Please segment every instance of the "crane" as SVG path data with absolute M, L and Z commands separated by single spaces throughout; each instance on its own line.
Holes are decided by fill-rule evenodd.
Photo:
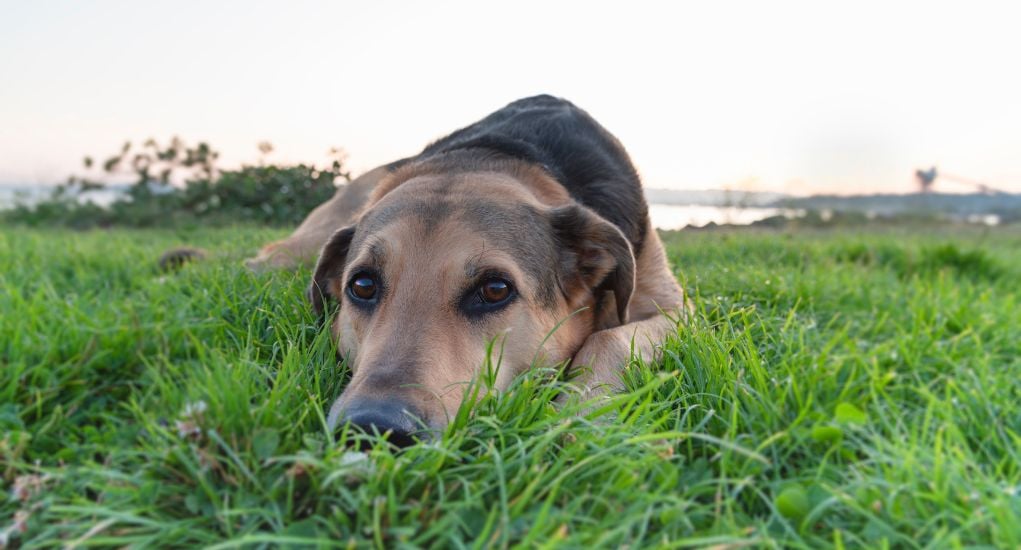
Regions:
M 915 178 L 921 193 L 930 193 L 937 177 L 942 181 L 950 181 L 965 185 L 983 194 L 996 194 L 1004 192 L 983 183 L 972 179 L 940 172 L 933 166 L 926 170 L 920 169 L 915 170 Z

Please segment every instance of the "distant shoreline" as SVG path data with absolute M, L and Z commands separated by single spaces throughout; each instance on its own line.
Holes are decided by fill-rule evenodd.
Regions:
M 911 194 L 829 195 L 797 196 L 772 192 L 748 192 L 725 190 L 676 190 L 648 188 L 645 193 L 659 228 L 668 229 L 712 225 L 749 225 L 770 217 L 800 218 L 806 212 L 831 212 L 861 215 L 869 218 L 908 215 L 932 215 L 954 221 L 998 220 L 990 225 L 1021 220 L 1021 194 L 979 194 L 917 193 Z M 57 185 L 41 185 L 0 183 L 0 209 L 8 209 L 20 204 L 30 205 L 48 197 Z M 79 199 L 105 206 L 117 200 L 131 184 L 119 183 L 83 194 Z

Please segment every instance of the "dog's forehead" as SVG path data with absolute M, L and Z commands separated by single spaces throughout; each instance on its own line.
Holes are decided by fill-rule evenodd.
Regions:
M 505 177 L 498 174 L 469 174 L 452 176 L 430 176 L 409 181 L 386 195 L 364 214 L 358 225 L 355 246 L 360 241 L 385 232 L 394 224 L 409 228 L 412 237 L 427 237 L 439 229 L 468 231 L 496 244 L 539 243 L 549 238 L 550 226 L 541 209 L 541 205 Z
M 387 193 L 363 215 L 359 228 L 371 233 L 396 221 L 421 223 L 429 228 L 435 227 L 453 216 L 469 221 L 484 221 L 493 215 L 513 216 L 516 209 L 523 205 L 535 206 L 534 201 L 529 201 L 529 195 L 514 184 L 514 180 L 500 174 L 478 173 L 476 174 L 430 175 L 413 178 Z
M 448 177 L 432 177 L 409 181 L 386 195 L 364 214 L 358 224 L 352 249 L 372 254 L 372 250 L 385 253 L 391 249 L 395 253 L 415 251 L 421 252 L 444 253 L 437 260 L 477 253 L 478 242 L 486 249 L 503 251 L 527 274 L 544 288 L 552 286 L 552 272 L 558 257 L 550 223 L 542 205 L 523 190 L 498 176 L 470 175 Z M 379 246 L 380 240 L 385 240 L 390 246 Z M 430 250 L 440 245 L 445 250 Z

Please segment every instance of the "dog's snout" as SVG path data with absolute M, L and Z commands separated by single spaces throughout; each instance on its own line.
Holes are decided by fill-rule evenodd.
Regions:
M 367 434 L 373 434 L 384 435 L 391 444 L 400 447 L 406 447 L 415 443 L 417 434 L 420 430 L 420 426 L 422 415 L 409 405 L 396 400 L 388 401 L 367 400 L 351 403 L 342 413 L 340 425 L 347 424 Z

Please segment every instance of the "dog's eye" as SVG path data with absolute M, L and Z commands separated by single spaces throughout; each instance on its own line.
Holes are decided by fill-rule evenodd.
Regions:
M 482 316 L 502 310 L 517 299 L 518 294 L 512 282 L 500 275 L 495 274 L 484 276 L 465 291 L 460 300 L 459 307 L 464 315 L 471 319 L 478 319 Z
M 378 289 L 379 285 L 374 277 L 365 273 L 358 273 L 351 281 L 348 287 L 349 295 L 356 300 L 366 302 L 375 300 L 378 294 Z
M 482 283 L 479 289 L 479 296 L 484 303 L 493 305 L 501 303 L 505 301 L 511 296 L 512 290 L 511 286 L 507 281 L 500 279 L 490 279 Z

